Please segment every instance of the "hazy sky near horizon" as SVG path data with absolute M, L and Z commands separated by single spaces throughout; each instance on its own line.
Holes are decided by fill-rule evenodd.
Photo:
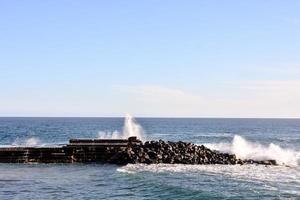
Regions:
M 123 116 L 126 112 L 138 116 L 165 117 L 300 117 L 300 1 L 285 0 L 221 1 L 217 0 L 197 1 L 158 0 L 148 1 L 141 0 L 133 1 L 76 1 L 70 0 L 30 1 L 0 0 L 0 116 Z

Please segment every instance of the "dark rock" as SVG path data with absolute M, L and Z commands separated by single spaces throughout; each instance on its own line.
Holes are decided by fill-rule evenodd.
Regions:
M 213 151 L 209 149 L 202 145 L 198 146 L 191 143 L 186 143 L 181 141 L 177 142 L 166 142 L 162 140 L 157 141 L 148 141 L 141 145 L 135 146 L 129 146 L 125 152 L 117 152 L 117 154 L 112 157 L 111 162 L 117 164 L 138 163 L 153 164 L 157 163 L 178 164 L 223 164 L 230 165 L 241 164 L 239 165 L 248 164 L 254 164 L 273 165 L 277 164 L 275 160 L 256 161 L 252 160 L 245 160 L 237 159 L 235 155 L 226 153 L 221 153 L 217 151 Z
M 157 157 L 157 153 L 154 151 L 148 151 L 147 153 L 150 159 L 156 159 Z
M 276 165 L 276 163 L 277 165 L 276 160 L 263 160 L 262 162 L 261 160 L 259 164 L 268 165 Z

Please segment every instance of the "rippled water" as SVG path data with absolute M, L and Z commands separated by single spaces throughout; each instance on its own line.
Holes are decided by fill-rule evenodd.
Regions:
M 241 166 L 203 165 L 132 165 L 123 166 L 90 164 L 0 164 L 0 199 L 118 199 L 300 199 L 300 170 L 299 165 L 293 166 L 271 166 L 245 165 Z M 283 149 L 289 149 L 300 153 L 300 120 L 260 119 L 151 119 L 136 119 L 144 128 L 148 139 L 182 140 L 202 144 L 231 144 L 235 135 L 239 135 L 252 144 L 258 144 L 267 148 L 271 142 Z M 24 145 L 29 139 L 38 145 L 55 145 L 67 142 L 69 138 L 97 137 L 99 132 L 105 132 L 122 131 L 124 119 L 120 118 L 0 118 L 0 145 Z

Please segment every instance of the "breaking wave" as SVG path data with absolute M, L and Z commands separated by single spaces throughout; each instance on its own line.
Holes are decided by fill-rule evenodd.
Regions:
M 294 166 L 298 166 L 300 163 L 300 152 L 291 149 L 287 149 L 283 148 L 278 145 L 271 143 L 269 145 L 265 146 L 261 144 L 257 143 L 251 142 L 242 137 L 238 135 L 235 135 L 231 143 L 211 143 L 203 144 L 208 148 L 222 152 L 230 153 L 235 154 L 238 158 L 242 159 L 265 160 L 276 160 L 278 164 L 285 165 Z
M 153 176 L 157 176 L 154 174 L 164 174 L 158 177 L 164 176 L 177 177 L 180 181 L 182 177 L 199 180 L 203 180 L 205 176 L 210 177 L 205 180 L 211 180 L 220 181 L 220 179 L 214 179 L 211 177 L 222 177 L 222 180 L 227 180 L 229 179 L 235 182 L 240 181 L 246 181 L 249 183 L 251 182 L 255 184 L 272 185 L 272 186 L 276 185 L 286 192 L 295 194 L 300 195 L 299 185 L 300 183 L 300 172 L 299 167 L 272 166 L 256 165 L 193 165 L 171 164 L 155 164 L 151 165 L 143 164 L 129 164 L 119 168 L 116 170 L 120 173 L 133 174 L 141 175 L 146 177 Z M 295 183 L 290 186 L 289 184 L 287 188 L 287 183 Z

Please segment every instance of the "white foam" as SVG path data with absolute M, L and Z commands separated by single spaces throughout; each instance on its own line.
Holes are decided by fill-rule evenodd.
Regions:
M 285 149 L 275 144 L 271 143 L 267 146 L 264 146 L 258 143 L 251 142 L 242 137 L 238 135 L 235 135 L 231 143 L 211 143 L 203 144 L 207 147 L 221 152 L 225 152 L 235 154 L 238 158 L 243 159 L 265 160 L 268 159 L 276 160 L 278 164 L 293 166 L 298 166 L 300 163 L 300 152 L 290 149 Z
M 99 131 L 98 133 L 98 137 L 96 138 L 101 139 L 114 139 L 123 138 L 122 135 L 123 134 L 121 134 L 117 131 L 110 132 L 108 131 Z
M 129 114 L 126 114 L 125 120 L 124 123 L 123 132 L 121 133 L 117 131 L 110 132 L 108 131 L 102 131 L 98 132 L 98 138 L 101 139 L 120 139 L 118 138 L 126 139 L 130 137 L 135 136 L 139 139 L 143 141 L 145 140 L 144 133 L 144 131 L 141 125 L 139 125 L 135 119 Z
M 127 138 L 130 137 L 135 136 L 139 139 L 143 141 L 144 139 L 144 131 L 141 125 L 139 125 L 136 121 L 130 114 L 126 114 L 123 130 L 123 137 Z
M 20 146 L 31 147 L 42 146 L 42 145 L 39 139 L 35 137 L 33 137 L 23 140 L 21 140 L 18 138 L 13 142 L 11 146 Z
M 157 173 L 159 178 L 162 173 L 165 177 L 169 175 L 178 178 L 178 179 L 187 177 L 192 180 L 198 181 L 203 180 L 202 176 L 208 176 L 210 181 L 220 181 L 220 177 L 223 180 L 228 181 L 228 179 L 232 180 L 233 182 L 244 181 L 248 183 L 252 183 L 259 184 L 269 190 L 278 190 L 279 187 L 282 193 L 283 192 L 292 194 L 300 195 L 300 168 L 298 167 L 275 166 L 253 165 L 194 165 L 172 164 L 153 164 L 149 165 L 143 164 L 129 164 L 119 168 L 116 170 L 120 173 L 133 174 L 141 174 L 146 180 L 149 176 L 151 177 L 156 176 Z
M 263 181 L 278 182 L 279 179 L 282 183 L 295 182 L 296 184 L 300 184 L 300 172 L 299 167 L 274 166 L 254 165 L 195 165 L 173 164 L 153 164 L 149 165 L 145 164 L 128 164 L 128 165 L 118 168 L 117 171 L 123 173 L 141 173 L 145 172 L 158 173 L 179 173 L 190 174 L 194 173 L 198 174 L 217 175 L 221 175 L 242 180 Z

